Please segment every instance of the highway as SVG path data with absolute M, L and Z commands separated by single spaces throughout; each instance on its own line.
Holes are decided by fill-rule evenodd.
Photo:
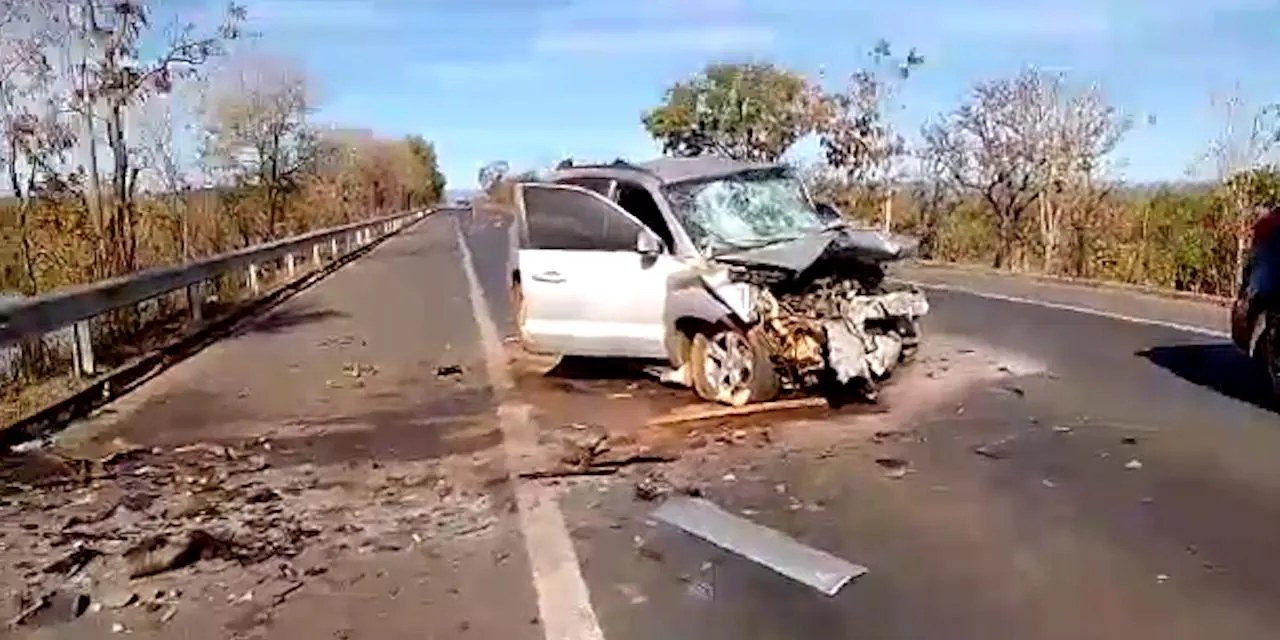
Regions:
M 127 441 L 143 450 L 109 481 L 60 494 L 7 496 L 0 503 L 0 586 L 15 593 L 52 580 L 40 568 L 68 551 L 66 536 L 43 535 L 92 505 L 123 504 L 81 536 L 111 557 L 142 533 L 200 527 L 273 542 L 271 558 L 246 564 L 219 558 L 123 585 L 105 560 L 86 589 L 99 604 L 124 588 L 145 601 L 158 589 L 182 592 L 160 605 L 102 606 L 66 622 L 25 625 L 14 637 L 103 637 L 126 630 L 142 638 L 490 638 L 576 640 L 871 638 L 878 640 L 1269 639 L 1280 625 L 1280 554 L 1273 543 L 1280 523 L 1280 423 L 1225 337 L 1226 310 L 1211 304 L 936 268 L 906 268 L 898 275 L 932 288 L 925 348 L 883 393 L 883 408 L 795 412 L 655 428 L 644 419 L 690 404 L 690 395 L 620 371 L 547 379 L 506 355 L 508 232 L 499 216 L 480 211 L 431 217 L 276 308 L 250 327 L 198 354 L 62 436 L 62 446 L 93 458 Z M 831 597 L 650 518 L 658 502 L 637 498 L 636 483 L 655 471 L 746 518 L 870 569 Z M 544 463 L 585 430 L 681 453 L 679 462 L 596 477 L 525 481 L 516 473 Z M 192 452 L 222 446 L 217 464 Z

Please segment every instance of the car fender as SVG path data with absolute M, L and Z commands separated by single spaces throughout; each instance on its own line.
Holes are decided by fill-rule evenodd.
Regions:
M 754 320 L 749 284 L 729 282 L 726 269 L 702 265 L 673 277 L 669 282 L 664 321 L 667 328 L 665 341 L 670 361 L 677 366 L 684 365 L 691 337 L 690 331 L 702 327 L 724 325 L 745 328 Z

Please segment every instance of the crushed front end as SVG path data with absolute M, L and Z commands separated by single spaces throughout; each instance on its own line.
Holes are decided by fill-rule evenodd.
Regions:
M 794 388 L 826 388 L 830 390 L 855 390 L 873 398 L 879 382 L 888 377 L 898 364 L 912 357 L 920 342 L 920 319 L 928 313 L 929 305 L 924 293 L 912 287 L 885 282 L 884 264 L 903 258 L 914 246 L 900 247 L 891 252 L 877 251 L 848 238 L 843 242 L 834 242 L 802 269 L 772 261 L 740 261 L 729 268 L 728 280 L 750 286 L 752 331 L 758 332 L 770 349 L 774 363 L 785 384 Z

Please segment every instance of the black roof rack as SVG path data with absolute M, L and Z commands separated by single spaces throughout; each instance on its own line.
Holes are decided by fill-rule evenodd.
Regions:
M 566 169 L 590 169 L 594 168 L 603 169 L 617 169 L 619 168 L 632 170 L 650 175 L 655 175 L 652 171 L 642 166 L 630 162 L 622 158 L 617 158 L 612 161 L 607 163 L 596 163 L 574 164 L 571 159 L 562 160 L 556 167 L 557 170 Z

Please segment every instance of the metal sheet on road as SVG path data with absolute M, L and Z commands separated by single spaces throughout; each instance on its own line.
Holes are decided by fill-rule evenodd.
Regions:
M 829 596 L 834 595 L 851 580 L 868 572 L 867 568 L 805 545 L 775 530 L 755 523 L 725 511 L 706 499 L 688 497 L 670 499 L 653 512 L 653 517 L 769 568 L 781 574 L 812 587 Z

